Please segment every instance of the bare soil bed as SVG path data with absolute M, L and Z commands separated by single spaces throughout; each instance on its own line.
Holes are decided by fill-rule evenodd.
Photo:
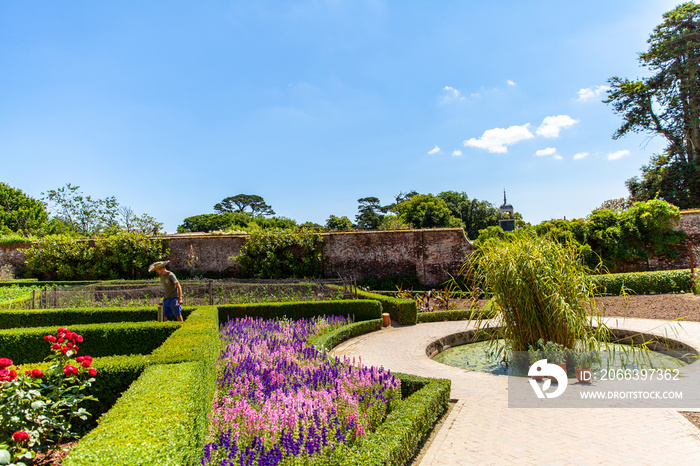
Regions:
M 637 295 L 603 297 L 595 299 L 601 315 L 623 317 L 666 320 L 683 319 L 693 321 L 700 321 L 700 297 L 693 294 L 679 294 Z

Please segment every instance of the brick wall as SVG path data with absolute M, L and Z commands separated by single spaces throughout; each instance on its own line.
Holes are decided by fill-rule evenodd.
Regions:
M 422 283 L 436 285 L 449 278 L 448 272 L 458 270 L 465 256 L 473 247 L 466 237 L 462 229 L 432 229 L 428 230 L 407 230 L 324 233 L 323 264 L 323 274 L 327 277 L 335 277 L 339 274 L 344 277 L 359 278 L 415 274 Z
M 678 231 L 682 230 L 686 232 L 686 238 L 675 248 L 679 255 L 674 259 L 652 257 L 648 262 L 648 267 L 641 270 L 668 270 L 688 268 L 691 266 L 691 249 L 695 267 L 700 266 L 700 209 L 694 210 L 681 211 L 681 218 L 678 224 L 674 229 Z
M 458 269 L 466 253 L 473 248 L 461 229 L 432 229 L 425 230 L 368 231 L 324 233 L 322 272 L 324 276 L 334 278 L 339 274 L 350 278 L 381 277 L 396 274 L 400 275 L 415 274 L 422 283 L 437 284 L 449 278 L 446 272 Z M 195 234 L 164 237 L 171 250 L 169 268 L 177 272 L 187 272 L 194 275 L 211 273 L 234 276 L 239 266 L 227 258 L 233 255 L 238 255 L 247 235 L 201 235 Z M 11 264 L 16 268 L 22 266 L 26 258 L 23 249 L 31 245 L 26 244 L 0 245 L 0 264 Z

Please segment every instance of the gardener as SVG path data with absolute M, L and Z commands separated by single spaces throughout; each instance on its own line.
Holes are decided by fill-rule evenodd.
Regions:
M 176 318 L 177 321 L 183 321 L 181 303 L 182 305 L 182 289 L 178 280 L 173 272 L 166 270 L 165 266 L 171 261 L 157 261 L 149 266 L 149 272 L 154 271 L 160 275 L 160 280 L 164 290 L 163 308 L 164 312 L 164 321 L 168 321 L 168 317 Z

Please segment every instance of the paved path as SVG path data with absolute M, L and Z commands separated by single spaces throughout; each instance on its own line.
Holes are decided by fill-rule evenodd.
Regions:
M 333 355 L 359 358 L 364 365 L 382 366 L 393 371 L 452 380 L 451 396 L 458 401 L 431 444 L 420 465 L 505 464 L 590 465 L 594 464 L 677 465 L 700 465 L 700 431 L 675 410 L 660 408 L 547 408 L 533 409 L 508 407 L 507 389 L 509 377 L 468 371 L 440 364 L 427 357 L 425 350 L 429 344 L 445 336 L 474 328 L 472 322 L 441 322 L 402 327 L 390 327 L 346 341 L 333 350 Z M 682 324 L 636 319 L 609 319 L 608 326 L 663 334 L 700 349 L 700 322 L 687 322 Z M 700 376 L 700 361 L 686 368 Z

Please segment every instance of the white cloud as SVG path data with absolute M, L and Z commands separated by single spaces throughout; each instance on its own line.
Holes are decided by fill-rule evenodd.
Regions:
M 452 152 L 452 156 L 460 156 L 462 155 L 462 151 L 460 150 L 455 150 Z
M 507 85 L 510 86 L 517 86 L 517 83 L 513 82 L 515 81 L 510 80 L 506 80 Z
M 618 151 L 611 153 L 608 154 L 607 157 L 608 160 L 615 160 L 631 155 L 631 152 L 628 150 L 620 150 L 622 151 Z
M 543 149 L 536 151 L 535 155 L 539 157 L 547 156 L 556 154 L 556 148 L 552 147 L 548 147 L 550 148 Z
M 450 86 L 446 86 L 442 89 L 448 94 L 445 96 L 445 100 L 464 100 L 464 98 L 461 94 L 459 90 Z
M 507 146 L 511 145 L 523 140 L 534 138 L 533 134 L 528 129 L 530 123 L 519 126 L 511 126 L 508 128 L 497 128 L 486 130 L 479 139 L 471 138 L 462 142 L 465 147 L 475 147 L 487 150 L 492 153 L 507 153 Z
M 574 160 L 579 160 L 587 157 L 590 154 L 587 152 L 583 152 L 579 153 L 576 153 L 573 157 Z
M 570 127 L 579 122 L 575 120 L 567 115 L 559 115 L 557 116 L 551 116 L 545 117 L 541 125 L 536 129 L 536 134 L 548 138 L 555 138 L 559 136 L 561 129 Z
M 610 86 L 601 85 L 591 88 L 583 88 L 578 91 L 578 101 L 586 101 L 595 98 L 600 97 L 604 93 L 610 90 Z
M 436 154 L 440 152 L 440 149 L 436 144 L 435 147 L 429 151 L 428 152 L 429 156 L 430 155 Z

